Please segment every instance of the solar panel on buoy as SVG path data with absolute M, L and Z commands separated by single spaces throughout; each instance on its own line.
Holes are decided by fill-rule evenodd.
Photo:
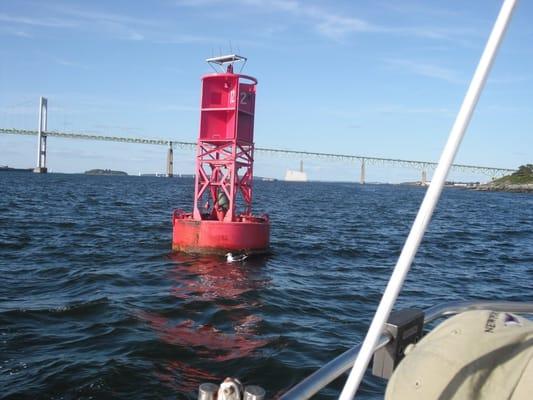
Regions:
M 255 103 L 257 80 L 253 77 L 234 72 L 234 64 L 246 62 L 246 58 L 233 54 L 206 59 L 216 72 L 202 77 L 201 106 L 200 126 L 197 147 L 194 201 L 192 214 L 176 209 L 173 214 L 173 250 L 194 253 L 215 253 L 224 254 L 229 251 L 237 252 L 258 253 L 267 252 L 269 245 L 270 222 L 267 215 L 256 216 L 252 214 L 253 185 L 254 129 Z

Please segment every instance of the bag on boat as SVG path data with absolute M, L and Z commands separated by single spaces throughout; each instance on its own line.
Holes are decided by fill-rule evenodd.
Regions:
M 441 400 L 456 399 L 498 399 L 523 400 L 533 398 L 533 322 L 508 312 L 476 311 L 463 312 L 442 323 L 425 336 L 418 344 L 406 347 L 405 356 L 392 375 L 386 390 L 385 400 L 437 399 Z

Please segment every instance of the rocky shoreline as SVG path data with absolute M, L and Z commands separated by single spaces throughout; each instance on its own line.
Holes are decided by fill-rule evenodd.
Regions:
M 527 165 L 522 165 L 513 173 L 486 184 L 481 184 L 476 187 L 476 190 L 485 191 L 501 191 L 508 192 L 529 193 L 533 193 L 533 164 L 525 164 Z
M 505 192 L 526 193 L 533 193 L 533 183 L 525 184 L 517 184 L 495 183 L 489 183 L 487 184 L 481 184 L 476 187 L 475 190 L 482 191 L 494 191 Z

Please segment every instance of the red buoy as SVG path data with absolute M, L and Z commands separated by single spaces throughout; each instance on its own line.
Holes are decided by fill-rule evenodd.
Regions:
M 192 214 L 176 209 L 173 214 L 173 250 L 195 253 L 214 253 L 223 254 L 227 252 L 263 253 L 268 250 L 270 227 L 268 216 L 252 216 L 253 180 L 253 163 L 254 149 L 253 136 L 255 105 L 255 97 L 257 81 L 254 77 L 233 73 L 233 63 L 247 60 L 242 56 L 230 55 L 212 58 L 206 61 L 212 65 L 220 67 L 222 72 L 202 76 L 201 111 L 200 129 L 197 147 L 194 204 Z

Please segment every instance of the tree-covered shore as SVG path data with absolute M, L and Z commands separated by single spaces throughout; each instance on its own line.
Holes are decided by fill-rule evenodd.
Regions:
M 481 185 L 477 188 L 478 190 L 493 191 L 525 192 L 533 192 L 533 164 L 527 164 L 519 167 L 517 171 L 511 174 L 495 180 L 489 183 Z

